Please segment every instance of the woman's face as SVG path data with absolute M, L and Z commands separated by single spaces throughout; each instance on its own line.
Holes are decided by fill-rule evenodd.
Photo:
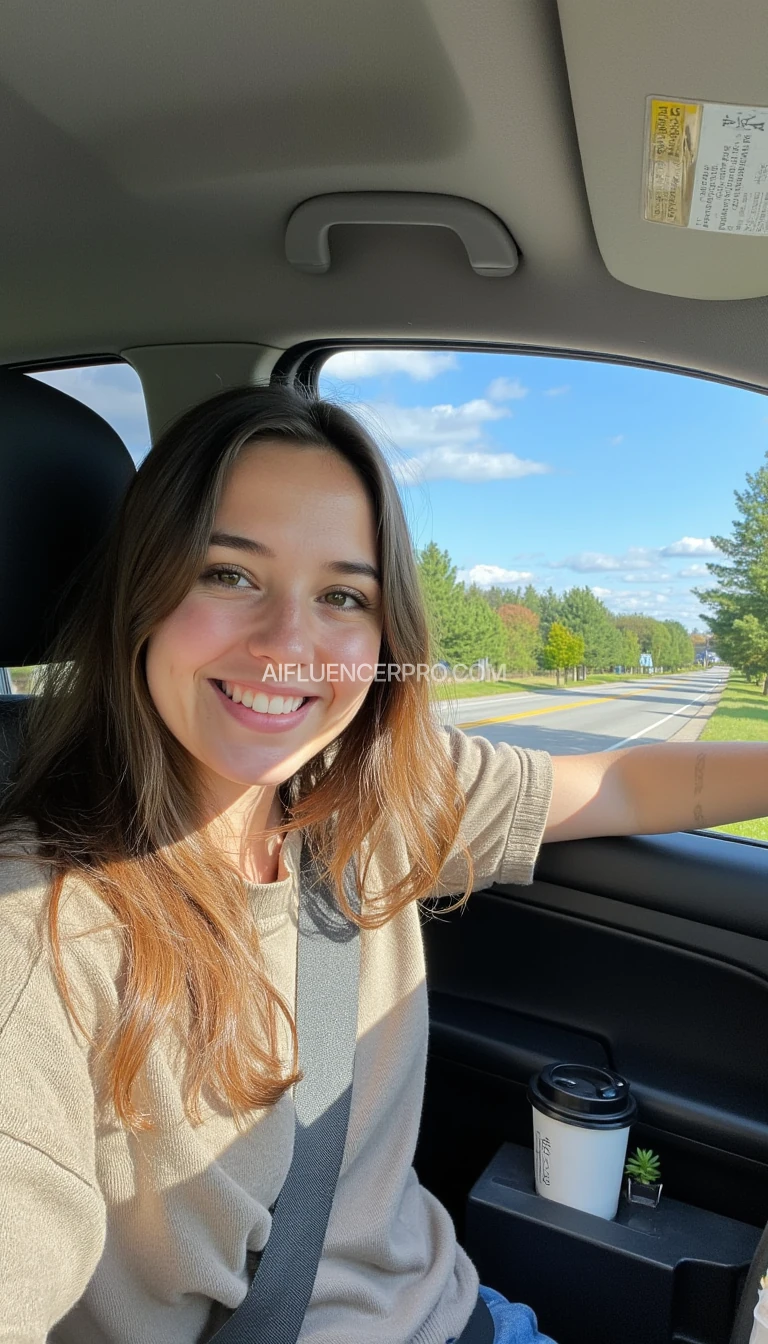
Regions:
M 150 694 L 167 727 L 201 766 L 224 806 L 242 793 L 241 785 L 278 785 L 339 734 L 359 711 L 375 674 L 381 639 L 382 612 L 373 511 L 361 481 L 342 456 L 325 449 L 265 441 L 246 446 L 229 474 L 217 514 L 205 565 L 190 593 L 149 639 L 146 666 Z

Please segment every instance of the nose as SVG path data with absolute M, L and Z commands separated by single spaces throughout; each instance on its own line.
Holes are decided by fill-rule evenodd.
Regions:
M 258 613 L 248 632 L 247 640 L 248 650 L 251 656 L 275 663 L 293 662 L 303 666 L 311 666 L 313 657 L 314 647 L 307 614 L 299 598 L 276 594 L 259 605 Z

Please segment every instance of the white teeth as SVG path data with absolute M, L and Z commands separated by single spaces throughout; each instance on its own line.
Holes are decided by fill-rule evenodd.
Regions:
M 274 714 L 286 714 L 295 712 L 303 703 L 304 697 L 280 696 L 270 697 L 262 692 L 254 692 L 249 689 L 244 689 L 235 683 L 221 682 L 222 686 L 226 695 L 235 703 L 240 703 L 256 712 Z

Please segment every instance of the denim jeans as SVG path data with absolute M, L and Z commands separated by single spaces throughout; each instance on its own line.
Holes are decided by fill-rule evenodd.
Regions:
M 550 1337 L 542 1334 L 538 1331 L 536 1317 L 531 1309 L 519 1303 L 511 1303 L 499 1293 L 489 1287 L 480 1286 L 479 1293 L 488 1306 L 494 1321 L 495 1329 L 493 1344 L 554 1344 Z M 445 1344 L 455 1344 L 455 1337 L 451 1337 Z

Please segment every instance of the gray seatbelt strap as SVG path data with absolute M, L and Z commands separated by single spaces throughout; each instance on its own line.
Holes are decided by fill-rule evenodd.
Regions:
M 358 926 L 342 915 L 329 885 L 321 880 L 304 841 L 301 853 L 296 1006 L 299 1064 L 305 1075 L 295 1088 L 296 1125 L 292 1163 L 276 1203 L 269 1238 L 246 1297 L 228 1321 L 211 1338 L 218 1344 L 295 1344 L 312 1293 L 344 1150 L 350 1110 L 358 1015 L 360 947 Z M 352 860 L 344 873 L 344 890 L 351 909 L 360 912 Z
M 768 1226 L 763 1232 L 757 1247 L 743 1287 L 729 1344 L 749 1344 L 754 1325 L 754 1312 L 757 1305 L 762 1279 L 768 1266 Z

